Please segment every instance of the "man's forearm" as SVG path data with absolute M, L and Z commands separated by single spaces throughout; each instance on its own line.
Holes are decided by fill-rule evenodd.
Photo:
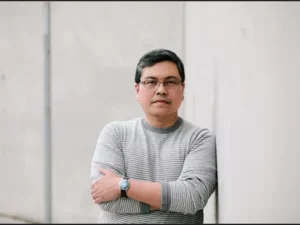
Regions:
M 133 199 L 127 198 L 120 198 L 118 199 L 113 201 L 105 202 L 100 203 L 99 206 L 102 210 L 113 213 L 126 214 L 142 214 L 149 213 L 149 211 L 144 211 L 145 205 L 145 203 L 140 202 Z
M 140 201 L 150 205 L 150 210 L 156 210 L 161 208 L 161 183 L 157 182 L 143 181 L 134 179 L 130 179 L 130 187 L 127 192 L 127 196 L 138 201 Z

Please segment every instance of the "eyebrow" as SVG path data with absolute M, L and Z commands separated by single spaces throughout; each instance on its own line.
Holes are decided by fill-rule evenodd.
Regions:
M 181 79 L 176 76 L 172 75 L 171 75 L 169 77 L 168 75 L 165 79 L 164 77 L 164 80 L 175 78 L 176 79 Z M 145 79 L 157 79 L 157 77 L 149 76 L 150 77 L 145 77 Z

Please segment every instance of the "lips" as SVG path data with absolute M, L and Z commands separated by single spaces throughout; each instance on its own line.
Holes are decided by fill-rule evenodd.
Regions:
M 164 103 L 169 104 L 169 101 L 165 100 L 157 100 L 153 102 L 156 103 Z

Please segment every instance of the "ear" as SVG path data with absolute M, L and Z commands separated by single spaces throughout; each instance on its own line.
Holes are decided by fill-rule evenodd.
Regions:
M 182 86 L 183 87 L 182 92 L 182 100 L 184 100 L 184 93 L 185 87 L 185 83 L 183 83 Z

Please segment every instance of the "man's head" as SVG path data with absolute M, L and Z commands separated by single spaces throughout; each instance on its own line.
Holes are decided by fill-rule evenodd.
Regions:
M 178 110 L 184 97 L 183 94 L 185 77 L 184 66 L 180 58 L 172 51 L 164 49 L 158 49 L 149 52 L 142 56 L 138 63 L 136 70 L 135 79 L 136 84 L 135 87 L 137 95 L 136 97 L 146 114 L 156 117 L 165 117 L 178 114 Z

